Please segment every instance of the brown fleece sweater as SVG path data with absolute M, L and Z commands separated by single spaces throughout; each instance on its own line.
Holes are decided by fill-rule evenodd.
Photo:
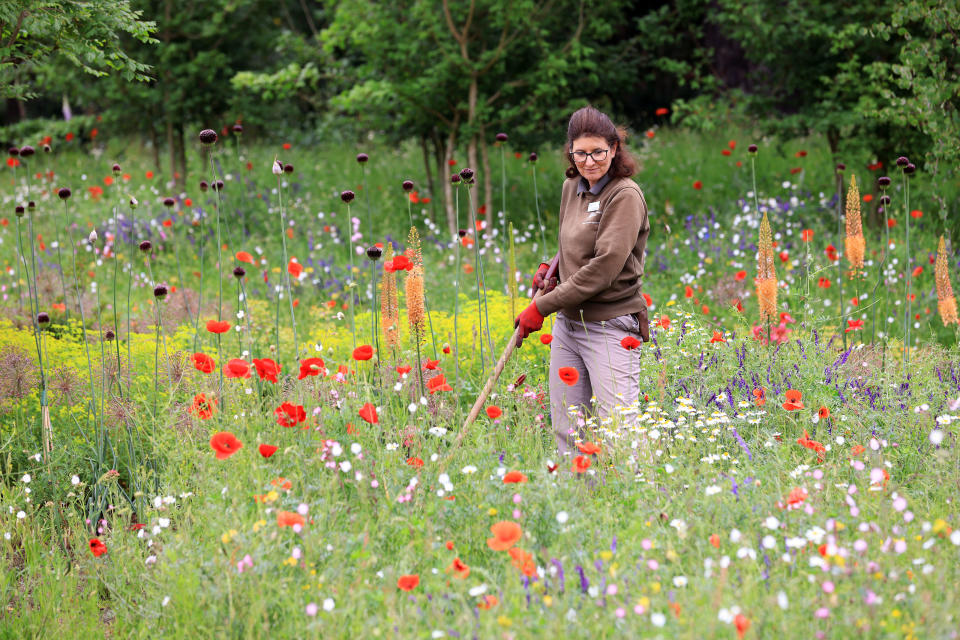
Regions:
M 589 190 L 578 189 L 581 178 L 577 176 L 564 182 L 559 213 L 559 283 L 553 291 L 536 299 L 537 308 L 544 317 L 560 310 L 568 318 L 589 321 L 600 321 L 645 310 L 646 306 L 641 294 L 646 242 L 650 229 L 645 199 L 638 185 L 630 178 L 611 179 L 596 195 Z

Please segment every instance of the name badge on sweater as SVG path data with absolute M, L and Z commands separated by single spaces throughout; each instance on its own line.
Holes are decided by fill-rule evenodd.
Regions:
M 595 201 L 588 204 L 587 211 L 590 212 L 599 211 L 600 207 L 600 203 L 599 201 Z

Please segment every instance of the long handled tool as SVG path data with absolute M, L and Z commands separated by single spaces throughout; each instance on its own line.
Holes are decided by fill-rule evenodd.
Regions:
M 451 454 L 460 444 L 472 424 L 476 419 L 493 389 L 507 362 L 516 348 L 517 339 L 521 328 L 517 327 L 502 353 L 490 377 L 487 381 L 466 419 L 466 420 L 451 447 Z M 544 279 L 548 280 L 556 276 L 559 260 L 559 254 L 552 259 Z M 536 300 L 543 290 L 539 289 L 534 292 L 532 300 Z

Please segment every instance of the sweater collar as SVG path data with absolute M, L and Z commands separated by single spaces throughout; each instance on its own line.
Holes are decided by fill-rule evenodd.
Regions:
M 580 196 L 587 192 L 594 196 L 599 195 L 604 188 L 611 180 L 609 173 L 607 173 L 592 187 L 589 186 L 589 182 L 581 176 L 578 186 L 577 195 Z

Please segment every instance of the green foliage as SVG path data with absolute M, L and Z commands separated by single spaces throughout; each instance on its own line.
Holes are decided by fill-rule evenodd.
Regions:
M 0 98 L 25 99 L 36 95 L 30 80 L 36 68 L 57 58 L 95 77 L 103 77 L 115 71 L 125 82 L 147 80 L 150 66 L 129 56 L 120 42 L 120 37 L 127 36 L 144 45 L 152 45 L 158 41 L 151 37 L 155 30 L 155 23 L 142 20 L 143 12 L 133 9 L 130 0 L 94 0 L 83 2 L 60 0 L 8 0 L 0 4 Z

